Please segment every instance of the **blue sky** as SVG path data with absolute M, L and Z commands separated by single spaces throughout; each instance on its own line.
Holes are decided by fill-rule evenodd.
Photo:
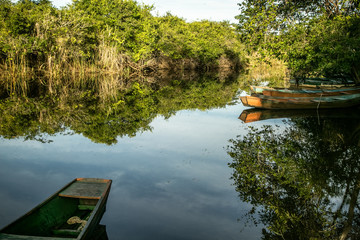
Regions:
M 154 4 L 155 8 L 153 14 L 163 15 L 167 12 L 171 12 L 172 14 L 185 19 L 188 21 L 195 21 L 199 20 L 206 19 L 214 21 L 218 21 L 227 20 L 233 23 L 236 23 L 235 16 L 239 14 L 239 8 L 236 4 L 241 0 L 221 0 L 223 1 L 215 0 L 152 0 L 138 0 L 138 2 L 142 2 L 148 5 Z M 71 2 L 71 0 L 52 0 L 53 4 L 58 7 L 65 6 Z

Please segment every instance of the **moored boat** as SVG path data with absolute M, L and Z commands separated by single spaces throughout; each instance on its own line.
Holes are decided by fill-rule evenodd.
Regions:
M 63 239 L 92 239 L 92 235 L 96 230 L 105 211 L 107 199 L 109 194 L 112 181 L 107 179 L 87 178 L 77 178 L 68 184 L 32 210 L 12 223 L 0 230 L 0 240 L 5 239 L 22 239 L 41 240 L 52 239 L 56 240 Z
M 262 92 L 263 95 L 277 97 L 318 97 L 345 95 L 360 93 L 360 87 L 356 86 L 358 87 L 347 88 L 331 89 L 316 89 L 312 90 L 304 89 L 276 89 L 270 90 L 272 89 L 266 90 L 264 89 Z
M 297 89 L 279 88 L 266 87 L 256 86 L 250 86 L 251 91 L 254 93 L 263 94 L 263 95 L 281 97 L 304 97 L 325 96 L 329 96 L 342 95 L 349 94 L 360 93 L 360 86 L 346 87 L 339 88 L 333 89 L 322 88 L 320 89 L 301 89 L 295 88 Z
M 305 88 L 339 88 L 349 86 L 354 86 L 355 84 L 354 80 L 350 78 L 346 77 L 343 77 L 339 78 L 312 78 L 294 79 L 290 79 L 290 84 L 293 86 Z

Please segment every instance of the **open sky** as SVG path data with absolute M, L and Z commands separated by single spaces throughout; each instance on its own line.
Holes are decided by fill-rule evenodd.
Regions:
M 190 22 L 199 20 L 206 19 L 214 21 L 218 21 L 227 20 L 233 23 L 236 23 L 235 16 L 239 14 L 239 8 L 237 4 L 240 0 L 179 0 L 138 0 L 138 2 L 142 2 L 148 5 L 154 5 L 155 7 L 153 14 L 163 15 L 167 12 L 170 12 L 172 14 L 185 19 Z M 52 0 L 53 4 L 58 7 L 65 6 L 71 2 L 71 0 Z

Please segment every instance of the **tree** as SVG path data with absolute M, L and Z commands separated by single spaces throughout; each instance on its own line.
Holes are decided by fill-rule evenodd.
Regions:
M 309 0 L 246 0 L 237 4 L 240 6 L 241 14 L 236 17 L 239 21 L 239 29 L 245 38 L 249 35 L 254 34 L 262 36 L 265 33 L 282 31 L 288 27 L 298 23 L 311 20 L 320 16 L 325 16 L 330 19 L 340 15 L 350 16 L 354 14 L 359 16 L 360 4 L 358 0 L 315 0 L 317 1 Z
M 152 6 L 138 4 L 136 1 L 130 0 L 116 0 L 112 1 L 98 0 L 75 0 L 72 6 L 74 11 L 83 13 L 84 15 L 89 16 L 92 22 L 93 29 L 92 30 L 97 35 L 103 35 L 104 32 L 108 34 L 107 38 L 114 44 L 116 44 L 120 51 L 127 51 L 131 52 L 136 46 L 137 42 L 136 39 L 136 35 L 143 30 L 143 22 L 146 18 L 151 17 L 150 13 Z
M 351 76 L 356 80 L 360 80 L 359 75 L 360 56 L 358 44 L 359 32 L 360 5 L 358 0 L 319 0 L 315 1 L 309 0 L 246 0 L 239 4 L 241 10 L 241 14 L 237 16 L 239 23 L 238 28 L 240 32 L 242 39 L 247 42 L 253 50 L 262 49 L 266 49 L 266 53 L 279 58 L 286 60 L 293 76 L 298 77 L 320 76 L 322 77 Z

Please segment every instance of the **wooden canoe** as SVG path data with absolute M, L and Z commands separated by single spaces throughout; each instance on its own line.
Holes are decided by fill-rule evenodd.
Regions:
M 297 87 L 316 88 L 339 88 L 347 86 L 354 86 L 355 84 L 354 80 L 350 78 L 333 78 L 335 79 L 327 78 L 303 78 L 305 79 L 301 79 L 295 80 L 297 79 L 292 79 L 290 80 L 290 84 Z
M 256 93 L 260 93 L 266 96 L 281 97 L 312 97 L 329 96 L 346 95 L 360 93 L 360 86 L 349 87 L 333 89 L 296 89 L 276 88 L 264 87 L 254 86 L 249 87 L 251 88 L 252 92 Z
M 250 86 L 250 89 L 252 93 L 263 94 L 261 93 L 265 90 L 273 91 L 272 90 L 276 91 L 277 90 L 282 88 L 276 88 L 261 86 Z M 283 87 L 282 89 L 284 89 Z
M 0 240 L 7 239 L 19 239 L 44 240 L 51 239 L 55 240 L 66 239 L 78 240 L 89 239 L 93 239 L 93 235 L 98 228 L 101 219 L 105 211 L 107 199 L 109 194 L 112 181 L 107 179 L 85 178 L 77 178 L 68 184 L 32 210 L 12 223 L 0 230 Z
M 350 107 L 355 106 L 360 104 L 360 95 L 358 92 L 357 94 L 339 95 L 333 96 L 329 96 L 321 97 L 323 96 L 309 97 L 277 97 L 267 96 L 260 94 L 254 94 L 251 96 L 244 96 L 240 98 L 244 106 L 246 106 L 264 109 L 312 109 L 335 108 L 339 108 Z
M 333 89 L 332 90 L 328 89 L 308 90 L 304 89 L 294 90 L 289 89 L 277 90 L 263 90 L 262 94 L 267 96 L 282 97 L 319 97 L 324 96 L 322 97 L 331 96 L 346 95 L 360 93 L 360 87 L 352 87 L 354 88 Z

